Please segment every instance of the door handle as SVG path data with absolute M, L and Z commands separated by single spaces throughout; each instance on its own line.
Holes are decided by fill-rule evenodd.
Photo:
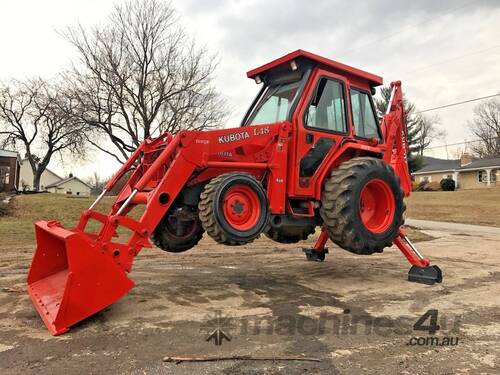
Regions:
M 306 133 L 305 138 L 305 143 L 308 144 L 313 144 L 314 140 L 314 135 L 310 133 Z

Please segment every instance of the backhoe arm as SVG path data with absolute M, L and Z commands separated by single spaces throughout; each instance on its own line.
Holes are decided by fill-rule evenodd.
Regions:
M 409 148 L 407 140 L 407 135 L 406 118 L 402 90 L 400 81 L 396 81 L 391 83 L 392 90 L 386 113 L 382 120 L 381 126 L 386 146 L 387 147 L 383 156 L 383 160 L 388 164 L 390 164 L 399 178 L 405 197 L 409 196 L 411 189 L 411 178 L 408 166 L 408 162 Z
M 390 164 L 399 178 L 401 187 L 405 197 L 409 196 L 412 190 L 411 177 L 408 164 L 409 147 L 407 137 L 407 132 L 406 115 L 404 105 L 403 95 L 400 81 L 396 81 L 391 83 L 392 90 L 386 113 L 382 121 L 381 127 L 385 137 L 386 149 L 383 156 L 383 160 L 387 163 Z M 399 228 L 399 234 L 393 241 L 407 259 L 412 266 L 408 274 L 409 281 L 431 284 L 442 281 L 442 273 L 438 266 L 430 265 L 430 261 L 421 254 L 407 236 L 404 228 Z

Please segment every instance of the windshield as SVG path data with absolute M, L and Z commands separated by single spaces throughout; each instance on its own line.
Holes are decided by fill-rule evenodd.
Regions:
M 247 125 L 253 125 L 273 123 L 287 120 L 291 104 L 299 88 L 301 81 L 296 81 L 289 83 L 269 86 L 264 94 L 257 107 L 250 117 L 246 124 Z

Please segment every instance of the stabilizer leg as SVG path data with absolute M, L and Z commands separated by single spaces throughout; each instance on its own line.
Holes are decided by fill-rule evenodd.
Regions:
M 321 262 L 325 260 L 325 257 L 328 252 L 328 249 L 324 247 L 328 239 L 328 235 L 324 227 L 322 227 L 320 236 L 318 238 L 313 248 L 302 248 L 305 254 L 308 261 L 316 261 Z
M 406 235 L 405 231 L 401 227 L 399 236 L 394 239 L 394 243 L 405 256 L 412 265 L 408 273 L 408 281 L 431 285 L 437 282 L 442 282 L 442 271 L 438 266 L 434 265 L 431 266 L 428 259 L 423 257 Z

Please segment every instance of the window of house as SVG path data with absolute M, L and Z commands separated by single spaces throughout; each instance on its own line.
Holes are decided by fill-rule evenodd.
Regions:
M 340 82 L 325 78 L 322 78 L 319 83 L 313 99 L 305 115 L 304 123 L 306 127 L 314 128 L 320 130 L 346 133 L 347 130 L 345 114 L 345 101 L 343 91 L 343 86 Z
M 369 95 L 366 93 L 355 89 L 351 89 L 351 104 L 353 120 L 356 135 L 363 138 L 380 138 L 377 121 L 375 115 Z
M 497 182 L 497 179 L 500 173 L 499 170 L 491 170 L 490 175 L 490 182 Z
M 487 175 L 486 171 L 482 170 L 479 170 L 481 171 L 478 171 L 478 182 L 487 182 Z
M 0 185 L 5 185 L 9 183 L 10 175 L 10 167 L 8 166 L 0 166 Z
M 431 177 L 429 176 L 421 176 L 420 178 L 420 182 L 426 182 L 426 183 L 431 181 Z

